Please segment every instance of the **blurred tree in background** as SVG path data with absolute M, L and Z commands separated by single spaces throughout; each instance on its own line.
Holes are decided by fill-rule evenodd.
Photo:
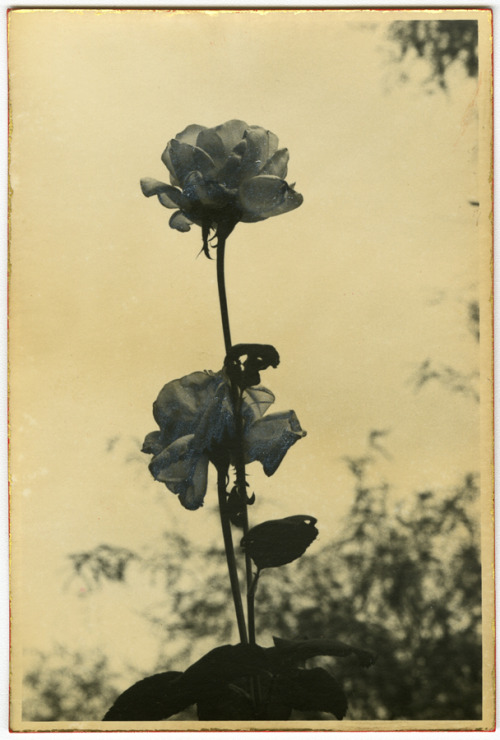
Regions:
M 49 654 L 39 651 L 32 651 L 28 658 L 30 665 L 24 679 L 25 688 L 23 706 L 23 715 L 32 721 L 41 722 L 55 720 L 70 719 L 74 721 L 85 721 L 102 715 L 103 708 L 110 705 L 116 697 L 117 692 L 114 686 L 115 676 L 109 669 L 107 658 L 101 654 L 82 654 L 59 645 Z
M 480 398 L 479 386 L 480 376 L 479 370 L 475 367 L 470 368 L 465 372 L 447 363 L 439 363 L 428 357 L 418 365 L 412 378 L 411 383 L 417 392 L 430 382 L 437 382 L 444 388 L 453 393 L 457 393 L 470 398 L 479 404 Z M 480 342 L 480 312 L 479 303 L 476 299 L 465 302 L 467 328 L 476 342 Z
M 395 58 L 400 62 L 407 62 L 417 58 L 428 63 L 429 75 L 424 82 L 430 87 L 435 86 L 445 91 L 448 86 L 446 74 L 454 63 L 461 64 L 469 77 L 476 77 L 478 73 L 478 25 L 476 20 L 408 20 L 391 22 L 389 29 L 389 39 L 394 42 L 398 50 Z M 400 81 L 408 81 L 409 75 L 405 68 L 401 73 Z
M 353 503 L 339 536 L 320 551 L 277 572 L 270 570 L 262 575 L 257 596 L 257 616 L 264 644 L 271 644 L 271 635 L 309 639 L 330 636 L 376 653 L 377 663 L 366 670 L 353 657 L 336 661 L 335 672 L 345 688 L 349 702 L 348 719 L 470 720 L 481 716 L 481 580 L 476 477 L 470 473 L 450 492 L 422 491 L 413 495 L 405 505 L 392 503 L 389 485 L 369 482 L 369 469 L 374 467 L 375 458 L 369 453 L 362 457 L 345 459 L 355 481 Z M 162 576 L 165 598 L 145 615 L 158 634 L 158 659 L 153 671 L 181 669 L 206 640 L 206 647 L 236 641 L 222 549 L 196 549 L 180 533 L 165 533 L 165 550 L 127 557 L 123 570 L 115 567 L 118 555 L 107 545 L 85 554 L 85 565 L 74 572 L 86 581 L 126 579 L 129 564 L 139 559 L 144 569 Z M 98 720 L 119 692 L 102 656 L 98 660 L 60 651 L 50 655 L 38 655 L 26 678 L 25 716 L 33 720 Z M 318 658 L 309 663 L 320 666 L 335 659 Z M 306 715 L 328 719 L 329 715 Z

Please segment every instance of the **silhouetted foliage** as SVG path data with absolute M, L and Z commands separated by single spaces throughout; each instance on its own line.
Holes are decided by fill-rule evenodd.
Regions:
M 275 638 L 273 647 L 266 648 L 253 644 L 224 645 L 211 650 L 183 672 L 169 671 L 150 676 L 136 683 L 121 694 L 104 717 L 104 721 L 133 721 L 166 719 L 196 704 L 199 719 L 269 720 L 274 719 L 288 719 L 294 709 L 319 710 L 333 714 L 340 720 L 344 717 L 348 706 L 345 694 L 340 684 L 330 672 L 322 668 L 303 669 L 299 666 L 307 659 L 319 655 L 343 657 L 354 654 L 363 666 L 371 665 L 375 657 L 365 651 L 359 651 L 340 641 L 326 639 L 306 641 L 283 640 Z M 259 700 L 255 703 L 251 696 L 259 693 Z
M 446 491 L 428 490 L 416 492 L 405 505 L 394 503 L 388 484 L 368 482 L 375 462 L 372 444 L 368 454 L 345 459 L 355 482 L 353 503 L 340 535 L 322 550 L 277 571 L 267 570 L 262 573 L 256 598 L 258 627 L 264 643 L 274 635 L 290 639 L 316 640 L 333 637 L 377 654 L 376 664 L 364 669 L 356 656 L 341 658 L 308 658 L 310 668 L 331 666 L 349 701 L 347 719 L 473 719 L 481 716 L 481 580 L 476 475 L 468 474 L 458 486 Z M 234 629 L 222 549 L 195 547 L 177 533 L 165 534 L 165 551 L 142 555 L 141 566 L 161 574 L 169 597 L 146 615 L 159 630 L 158 672 L 188 666 L 194 644 L 203 638 L 212 645 L 230 642 Z M 189 551 L 193 575 L 186 574 L 185 554 Z M 203 580 L 194 576 L 201 560 L 204 565 Z M 303 716 L 323 718 L 330 716 L 309 711 Z M 86 719 L 99 718 L 87 712 Z M 171 609 L 166 619 L 167 603 Z
M 480 341 L 480 311 L 479 302 L 476 300 L 471 300 L 467 305 L 469 328 L 476 341 Z
M 418 364 L 411 382 L 417 392 L 430 382 L 437 382 L 442 386 L 452 392 L 471 398 L 479 403 L 480 399 L 479 386 L 480 375 L 478 370 L 474 369 L 469 372 L 463 372 L 450 365 L 433 361 L 430 357 Z M 466 320 L 468 329 L 478 343 L 480 339 L 480 312 L 478 300 L 467 300 L 466 307 Z
M 311 637 L 332 629 L 339 638 L 358 642 L 377 653 L 377 661 L 367 674 L 343 675 L 342 665 L 337 673 L 347 691 L 351 718 L 418 719 L 473 719 L 481 716 L 481 569 L 476 506 L 478 493 L 476 477 L 469 474 L 458 487 L 441 496 L 431 491 L 418 492 L 407 508 L 388 506 L 389 488 L 385 485 L 371 486 L 366 484 L 364 476 L 357 480 L 355 499 L 343 536 L 315 557 L 299 565 L 303 589 L 308 581 L 311 606 L 296 613 L 297 605 L 291 606 L 298 623 L 293 632 Z M 326 583 L 334 583 L 334 588 L 325 588 Z
M 480 398 L 478 386 L 479 380 L 479 372 L 475 371 L 465 374 L 448 365 L 434 362 L 428 357 L 417 368 L 412 381 L 416 390 L 420 390 L 431 381 L 436 381 L 449 390 L 469 397 L 479 402 Z
M 437 85 L 441 89 L 447 89 L 446 75 L 448 68 L 455 62 L 461 62 L 469 77 L 476 77 L 478 73 L 478 25 L 476 20 L 416 20 L 412 21 L 395 21 L 390 25 L 389 38 L 397 43 L 399 50 L 399 61 L 404 60 L 412 53 L 429 64 L 429 76 L 425 83 Z M 404 72 L 401 79 L 406 80 Z
M 88 721 L 100 717 L 108 707 L 112 704 L 119 692 L 115 685 L 116 676 L 110 671 L 106 657 L 101 654 L 83 654 L 58 646 L 50 653 L 33 651 L 31 655 L 31 665 L 24 678 L 23 719 L 37 722 L 66 720 L 71 721 Z
M 83 578 L 87 587 L 92 588 L 103 580 L 116 581 L 124 581 L 127 567 L 131 561 L 136 560 L 138 556 L 127 548 L 119 547 L 113 547 L 106 544 L 98 546 L 92 550 L 84 552 L 71 554 L 68 556 L 72 562 L 75 573 Z

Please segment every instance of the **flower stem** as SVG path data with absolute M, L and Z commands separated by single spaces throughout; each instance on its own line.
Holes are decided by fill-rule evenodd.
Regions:
M 225 248 L 226 242 L 225 238 L 219 238 L 217 246 L 217 279 L 222 325 L 225 347 L 226 355 L 232 347 L 230 331 L 228 310 L 225 283 L 224 264 Z
M 242 503 L 242 507 L 243 515 L 242 520 L 244 537 L 248 534 L 249 528 L 247 502 L 247 492 L 244 453 L 244 438 L 242 408 L 242 395 L 239 389 L 235 389 L 233 394 L 237 397 L 233 399 L 236 430 L 236 460 L 234 461 L 236 477 L 236 487 Z M 252 566 L 250 555 L 245 550 L 246 581 L 247 591 L 247 608 L 248 630 L 249 640 L 250 644 L 256 644 L 254 605 L 254 601 L 251 588 L 253 583 Z
M 219 507 L 221 523 L 231 588 L 240 638 L 240 642 L 244 644 L 248 643 L 245 620 L 236 563 L 230 523 L 226 509 L 226 485 L 227 469 L 221 466 L 217 468 L 218 477 L 217 486 L 218 484 Z
M 251 557 L 245 552 L 247 599 L 248 637 L 247 634 L 242 605 L 231 533 L 231 525 L 225 513 L 226 498 L 225 493 L 225 482 L 226 470 L 222 479 L 220 470 L 218 487 L 219 495 L 219 505 L 229 572 L 241 642 L 256 645 L 254 601 L 254 594 Z M 243 518 L 243 532 L 245 537 L 249 530 L 247 501 L 244 443 L 244 429 L 242 411 L 242 391 L 236 384 L 232 383 L 232 398 L 236 431 L 236 458 L 234 462 L 236 477 L 236 488 L 242 504 Z M 218 240 L 217 247 L 217 278 L 219 299 L 223 333 L 226 355 L 232 347 L 225 283 L 224 263 L 226 240 L 222 235 Z M 262 700 L 260 682 L 258 677 L 252 677 L 250 681 L 250 691 L 253 702 L 260 706 Z
M 232 396 L 236 430 L 236 458 L 234 462 L 236 475 L 236 487 L 243 505 L 243 534 L 247 535 L 249 528 L 247 506 L 246 480 L 244 454 L 244 443 L 241 390 L 233 384 L 232 391 Z M 226 240 L 220 236 L 217 246 L 217 278 L 220 308 L 226 355 L 232 349 L 225 283 L 224 262 Z M 253 579 L 250 555 L 245 554 L 247 593 L 247 611 L 250 643 L 255 644 L 254 600 L 250 591 Z

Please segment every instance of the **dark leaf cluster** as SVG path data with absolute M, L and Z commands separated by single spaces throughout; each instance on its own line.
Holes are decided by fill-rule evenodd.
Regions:
M 104 721 L 150 721 L 167 719 L 193 704 L 197 705 L 198 718 L 202 720 L 253 720 L 288 719 L 293 709 L 309 711 L 313 710 L 332 714 L 340 721 L 347 711 L 347 699 L 341 685 L 330 672 L 320 667 L 309 669 L 300 668 L 299 663 L 318 654 L 340 656 L 355 653 L 365 662 L 369 654 L 334 640 L 303 642 L 283 641 L 276 638 L 274 647 L 268 648 L 248 644 L 228 645 L 216 648 L 205 655 L 184 672 L 169 671 L 142 679 L 120 695 L 104 717 Z

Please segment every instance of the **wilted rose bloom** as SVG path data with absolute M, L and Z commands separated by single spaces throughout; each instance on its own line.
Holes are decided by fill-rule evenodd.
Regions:
M 278 136 L 259 126 L 250 126 L 240 120 L 232 120 L 211 129 L 195 124 L 190 125 L 169 142 L 161 158 L 170 173 L 170 185 L 151 178 L 141 180 L 142 192 L 148 197 L 156 195 L 164 207 L 176 209 L 170 220 L 170 226 L 182 232 L 188 231 L 193 223 L 202 227 L 204 251 L 208 254 L 208 236 L 210 229 L 215 230 L 219 238 L 226 238 L 238 221 L 255 222 L 293 210 L 302 204 L 304 198 L 285 181 L 289 156 L 287 148 L 278 149 Z
M 184 508 L 195 510 L 202 506 L 206 492 L 209 461 L 219 447 L 230 450 L 235 438 L 235 428 L 229 384 L 222 372 L 205 372 L 195 372 L 165 385 L 153 406 L 153 415 L 161 430 L 147 434 L 142 451 L 154 455 L 149 468 L 155 479 L 164 483 L 173 493 L 178 494 Z M 260 385 L 244 390 L 242 401 L 242 413 L 244 424 L 244 449 L 246 462 L 260 461 L 267 476 L 271 476 L 277 469 L 289 448 L 307 433 L 302 430 L 294 410 L 264 415 L 275 399 L 273 393 Z

